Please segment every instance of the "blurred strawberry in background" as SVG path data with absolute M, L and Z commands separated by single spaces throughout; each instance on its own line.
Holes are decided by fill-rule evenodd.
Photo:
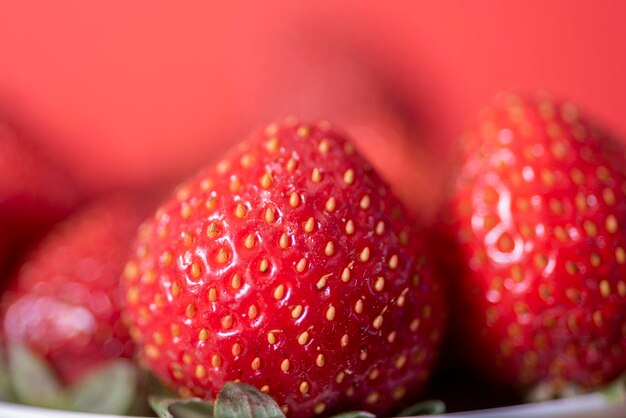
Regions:
M 79 193 L 73 182 L 44 157 L 42 152 L 29 144 L 12 128 L 0 119 L 0 278 L 7 272 L 20 251 L 40 237 L 53 224 L 69 214 L 79 201 Z
M 22 403 L 46 407 L 106 413 L 124 413 L 129 409 L 134 399 L 137 378 L 134 367 L 129 360 L 134 356 L 134 347 L 127 329 L 121 320 L 122 298 L 119 282 L 137 227 L 151 209 L 150 205 L 138 195 L 116 195 L 97 199 L 56 225 L 26 257 L 0 300 L 2 315 L 0 333 L 8 352 L 7 358 L 16 400 Z

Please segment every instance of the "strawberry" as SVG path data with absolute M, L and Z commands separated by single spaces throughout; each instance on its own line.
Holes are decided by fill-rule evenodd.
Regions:
M 134 352 L 134 347 L 127 330 L 120 319 L 122 298 L 119 281 L 135 232 L 146 212 L 120 197 L 112 197 L 89 205 L 65 221 L 56 225 L 33 252 L 29 254 L 2 299 L 2 334 L 7 345 L 24 346 L 48 365 L 64 387 L 76 386 L 91 370 L 102 367 L 111 359 L 130 358 Z
M 28 146 L 9 126 L 0 121 L 0 250 L 0 274 L 4 273 L 10 264 L 24 246 L 35 240 L 55 222 L 68 215 L 79 201 L 79 195 L 75 185 L 45 159 Z
M 404 208 L 350 143 L 325 122 L 305 124 L 290 119 L 283 125 L 272 124 L 237 147 L 222 162 L 205 170 L 183 185 L 140 229 L 133 258 L 126 265 L 123 282 L 127 304 L 125 312 L 143 364 L 183 397 L 196 396 L 212 400 L 227 381 L 243 381 L 271 395 L 288 415 L 303 417 L 355 408 L 385 413 L 404 403 L 409 396 L 418 395 L 432 369 L 441 337 L 445 311 L 440 282 L 433 276 L 423 243 Z
M 493 105 L 481 111 L 478 126 L 464 138 L 465 151 L 462 168 L 455 185 L 453 204 L 453 226 L 464 270 L 454 285 L 460 317 L 457 325 L 463 334 L 463 347 L 475 368 L 483 375 L 517 389 L 543 388 L 554 394 L 570 388 L 589 389 L 604 384 L 626 370 L 626 180 L 625 147 L 591 123 L 569 102 L 554 102 L 545 94 L 523 96 L 511 93 L 499 96 Z

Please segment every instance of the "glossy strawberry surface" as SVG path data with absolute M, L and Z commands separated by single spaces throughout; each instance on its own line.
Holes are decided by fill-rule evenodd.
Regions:
M 347 140 L 325 122 L 303 124 L 291 119 L 282 125 L 271 124 L 232 151 L 225 159 L 179 187 L 175 193 L 140 230 L 132 258 L 127 264 L 123 280 L 127 305 L 125 312 L 145 366 L 181 395 L 213 398 L 226 381 L 242 380 L 271 395 L 290 416 L 303 417 L 353 409 L 387 412 L 419 394 L 431 371 L 442 334 L 445 311 L 441 285 L 432 273 L 422 237 L 387 187 Z
M 136 229 L 145 213 L 130 201 L 115 196 L 90 205 L 56 226 L 27 258 L 2 299 L 3 322 L 2 329 L 5 342 L 23 344 L 46 359 L 63 383 L 72 384 L 88 370 L 112 358 L 132 356 L 134 347 L 127 330 L 120 320 L 122 297 L 119 287 L 119 277 L 122 272 Z
M 622 144 L 597 128 L 571 103 L 554 101 L 544 94 L 531 95 L 503 94 L 480 114 L 478 126 L 464 138 L 464 164 L 455 185 L 454 208 L 454 229 L 466 271 L 458 275 L 453 286 L 458 304 L 457 325 L 463 337 L 466 359 L 480 374 L 515 387 L 528 388 L 546 382 L 556 393 L 565 384 L 587 388 L 596 387 L 616 377 L 626 369 L 626 153 Z

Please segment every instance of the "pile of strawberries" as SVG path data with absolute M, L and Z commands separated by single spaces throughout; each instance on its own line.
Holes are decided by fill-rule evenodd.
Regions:
M 212 416 L 329 416 L 349 411 L 361 411 L 351 416 L 389 416 L 424 398 L 432 375 L 453 362 L 482 379 L 532 399 L 546 399 L 600 388 L 626 371 L 626 147 L 584 117 L 572 103 L 554 101 L 544 94 L 505 93 L 480 112 L 477 122 L 461 139 L 447 178 L 446 198 L 434 222 L 407 208 L 395 195 L 411 195 L 410 185 L 388 184 L 341 131 L 325 121 L 303 122 L 293 119 L 265 127 L 179 187 L 155 209 L 152 198 L 124 193 L 87 200 L 69 179 L 24 144 L 7 125 L 0 130 L 0 270 L 5 278 L 1 305 L 2 373 L 0 392 L 7 399 L 41 406 L 110 413 L 143 412 L 141 400 L 148 394 L 154 411 L 162 416 L 184 417 L 187 410 Z M 395 172 L 394 167 L 383 167 L 380 173 Z

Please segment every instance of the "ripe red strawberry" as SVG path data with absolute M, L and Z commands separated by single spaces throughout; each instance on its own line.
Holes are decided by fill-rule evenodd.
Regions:
M 456 236 L 467 272 L 451 287 L 457 290 L 459 319 L 458 326 L 464 332 L 463 349 L 468 351 L 475 369 L 497 381 L 519 388 L 546 386 L 559 393 L 563 384 L 587 388 L 597 387 L 626 371 L 626 169 L 626 154 L 623 145 L 601 131 L 581 115 L 573 104 L 552 101 L 545 95 L 524 96 L 505 94 L 498 97 L 494 104 L 481 112 L 478 127 L 465 138 L 465 161 L 455 187 L 454 215 Z
M 8 268 L 7 264 L 12 262 L 22 248 L 40 236 L 52 224 L 69 214 L 76 205 L 79 199 L 75 185 L 47 162 L 45 158 L 34 151 L 4 123 L 0 120 L 0 249 L 0 276 Z
M 352 409 L 387 412 L 419 392 L 430 373 L 442 333 L 444 306 L 440 284 L 432 275 L 422 241 L 403 208 L 368 164 L 355 152 L 351 144 L 326 123 L 301 124 L 293 120 L 281 125 L 270 125 L 234 150 L 226 159 L 179 187 L 178 191 L 140 230 L 134 255 L 125 268 L 126 312 L 144 364 L 184 398 L 192 395 L 213 399 L 225 382 L 240 380 L 270 394 L 289 415 L 301 417 Z
M 131 202 L 127 202 L 120 197 L 114 197 L 91 204 L 63 222 L 56 225 L 33 252 L 28 256 L 2 300 L 3 315 L 2 330 L 5 342 L 9 344 L 21 343 L 45 359 L 57 375 L 63 385 L 72 385 L 83 377 L 85 373 L 111 359 L 123 357 L 130 358 L 134 351 L 134 346 L 120 318 L 123 297 L 119 287 L 119 281 L 136 229 L 145 213 Z

